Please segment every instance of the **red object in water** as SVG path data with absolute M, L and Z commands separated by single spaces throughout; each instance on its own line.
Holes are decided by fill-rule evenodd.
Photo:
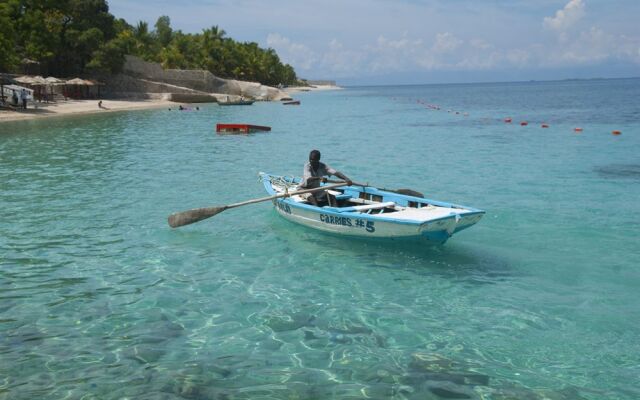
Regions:
M 549 128 L 549 125 L 544 123 L 540 126 L 543 128 Z
M 577 132 L 582 132 L 583 130 L 583 128 L 579 127 L 574 128 L 574 131 Z
M 267 126 L 262 126 L 246 124 L 216 124 L 216 133 L 225 133 L 229 134 L 240 133 L 251 133 L 261 131 L 269 131 L 272 129 Z
M 614 135 L 620 135 L 621 133 L 621 131 L 617 130 L 613 130 L 612 133 Z
M 522 126 L 527 126 L 528 124 L 528 122 L 527 121 L 523 121 L 519 124 Z
M 512 121 L 512 119 L 510 118 L 505 118 L 504 121 L 506 123 L 511 123 Z

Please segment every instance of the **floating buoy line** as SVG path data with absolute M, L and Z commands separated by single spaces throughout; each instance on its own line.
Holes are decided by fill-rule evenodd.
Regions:
M 436 111 L 441 111 L 442 107 L 436 104 L 431 104 L 421 99 L 417 99 L 416 102 L 418 104 L 424 105 L 426 109 Z M 447 113 L 458 115 L 463 115 L 464 117 L 468 117 L 470 113 L 450 109 L 446 109 Z M 513 122 L 513 117 L 505 117 L 502 122 L 509 124 Z M 581 127 L 574 127 L 573 130 L 576 133 L 581 133 L 585 130 Z M 613 135 L 621 135 L 622 132 L 619 130 L 612 130 L 611 133 Z M 526 120 L 524 120 L 519 123 L 520 126 L 528 126 L 529 122 Z M 540 126 L 542 128 L 550 128 L 550 125 L 547 123 L 541 123 Z M 392 100 L 396 100 L 395 96 Z

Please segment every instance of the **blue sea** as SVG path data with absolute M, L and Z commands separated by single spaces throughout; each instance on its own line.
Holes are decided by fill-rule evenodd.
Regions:
M 299 93 L 300 107 L 265 101 L 244 108 L 202 104 L 199 111 L 151 110 L 0 123 L 0 399 L 639 399 L 640 391 L 640 79 L 607 80 L 366 87 Z M 355 180 L 389 188 L 412 188 L 431 198 L 487 210 L 483 220 L 441 246 L 371 242 L 331 236 L 285 221 L 265 202 L 232 209 L 195 224 L 172 230 L 166 222 L 169 214 L 191 208 L 224 205 L 266 196 L 257 172 L 300 175 L 311 148 L 322 151 L 322 160 Z M 245 123 L 272 126 L 271 132 L 224 136 L 215 134 L 215 123 Z

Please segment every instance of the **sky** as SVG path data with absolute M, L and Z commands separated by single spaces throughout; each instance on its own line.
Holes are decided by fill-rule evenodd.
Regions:
M 273 48 L 283 62 L 292 65 L 299 77 L 313 80 L 328 79 L 346 85 L 420 84 L 635 77 L 640 76 L 640 0 L 281 0 L 108 0 L 111 13 L 133 25 L 142 20 L 153 26 L 159 16 L 169 16 L 174 30 L 196 33 L 215 25 L 225 30 L 228 36 L 238 41 L 255 42 L 265 48 Z

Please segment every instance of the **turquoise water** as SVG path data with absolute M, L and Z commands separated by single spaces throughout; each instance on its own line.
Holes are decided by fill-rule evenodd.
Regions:
M 262 102 L 246 108 L 205 105 L 197 112 L 154 110 L 0 124 L 0 399 L 442 399 L 640 399 L 640 298 L 640 241 L 640 79 L 497 84 L 370 87 L 300 94 L 301 107 Z M 265 195 L 256 173 L 299 174 L 311 148 L 321 149 L 324 161 L 355 179 L 386 187 L 409 187 L 433 197 L 487 210 L 480 223 L 438 247 L 388 245 L 341 239 L 286 222 L 266 202 L 231 210 L 199 223 L 172 231 L 165 222 L 169 213 L 195 207 L 229 204 Z M 220 122 L 244 122 L 274 127 L 271 132 L 240 136 L 217 136 L 213 127 Z M 423 103 L 440 105 L 441 111 L 427 109 Z

